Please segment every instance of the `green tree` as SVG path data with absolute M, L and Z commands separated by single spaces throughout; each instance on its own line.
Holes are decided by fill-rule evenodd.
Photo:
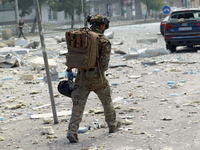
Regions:
M 27 16 L 25 15 L 30 15 L 32 12 L 32 8 L 30 7 L 34 6 L 34 4 L 33 0 L 18 0 L 18 7 L 21 11 L 21 13 L 19 15 L 21 18 Z M 15 3 L 15 0 L 2 0 L 2 4 L 4 5 L 8 3 Z M 35 16 L 32 29 L 31 32 L 33 33 L 35 32 L 36 24 L 36 16 Z M 38 0 L 40 6 L 41 8 L 42 4 L 46 3 L 46 0 Z
M 147 19 L 147 13 L 151 10 L 156 11 L 160 11 L 164 5 L 164 0 L 141 0 L 142 3 L 146 5 L 146 9 L 145 22 Z
M 81 0 L 48 0 L 47 2 L 52 10 L 55 11 L 63 11 L 71 17 L 71 28 L 73 28 L 74 24 L 74 14 L 81 15 L 82 11 L 82 7 Z M 86 8 L 86 0 L 83 0 L 83 11 L 85 14 Z

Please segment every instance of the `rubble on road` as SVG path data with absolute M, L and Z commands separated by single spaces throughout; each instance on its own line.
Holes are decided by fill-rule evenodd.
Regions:
M 50 126 L 48 127 L 43 127 L 41 132 L 42 134 L 46 134 L 51 135 L 55 133 L 52 127 Z
M 0 55 L 0 68 L 7 68 L 20 67 L 21 65 L 21 61 L 14 56 L 12 56 L 14 55 L 9 53 L 6 55 Z
M 114 31 L 110 31 L 112 32 L 105 32 L 105 36 L 109 39 L 113 39 L 114 37 Z
M 15 40 L 3 40 L 2 43 L 8 45 L 10 47 L 14 47 L 15 45 Z
M 140 39 L 135 42 L 137 43 L 145 43 L 149 44 L 153 43 L 157 43 L 158 40 L 156 39 Z
M 113 53 L 110 57 L 109 69 L 104 73 L 110 84 L 110 89 L 104 89 L 112 92 L 112 99 L 117 119 L 122 120 L 122 125 L 118 132 L 112 134 L 108 134 L 109 129 L 108 125 L 105 121 L 105 114 L 101 103 L 93 91 L 90 93 L 82 120 L 79 129 L 79 144 L 69 144 L 66 138 L 67 130 L 72 112 L 73 101 L 69 98 L 62 95 L 57 91 L 57 87 L 60 80 L 67 80 L 67 75 L 65 63 L 67 50 L 65 47 L 64 34 L 47 34 L 45 38 L 48 59 L 50 67 L 50 72 L 54 94 L 56 108 L 59 124 L 54 124 L 53 116 L 50 101 L 42 50 L 40 48 L 38 42 L 38 37 L 31 37 L 27 44 L 21 43 L 15 46 L 15 40 L 1 41 L 8 44 L 0 44 L 0 72 L 1 76 L 0 81 L 0 142 L 4 149 L 14 149 L 18 147 L 25 149 L 30 146 L 36 149 L 39 147 L 42 149 L 60 149 L 63 145 L 67 146 L 71 149 L 76 149 L 84 146 L 93 144 L 98 149 L 114 149 L 112 143 L 121 141 L 119 149 L 154 149 L 154 144 L 161 149 L 176 149 L 179 142 L 185 143 L 189 136 L 194 142 L 192 143 L 198 147 L 198 137 L 193 136 L 200 122 L 198 112 L 200 103 L 199 98 L 199 68 L 200 58 L 199 53 L 180 53 L 172 54 L 160 46 L 162 43 L 160 38 L 145 34 L 144 38 L 157 39 L 150 41 L 137 41 L 137 34 L 129 39 L 123 34 L 119 36 L 115 31 L 115 37 L 111 40 Z M 174 145 L 170 146 L 169 138 L 174 140 Z M 74 75 L 76 75 L 76 69 L 74 69 Z M 149 141 L 148 145 L 145 141 Z M 182 136 L 184 133 L 185 139 Z
M 141 58 L 145 58 L 148 57 L 146 58 L 153 57 L 163 55 L 168 55 L 169 53 L 168 51 L 163 48 L 155 49 L 151 49 L 145 48 L 137 50 L 134 48 L 129 48 L 129 50 L 127 54 L 122 57 L 126 59 L 126 60 L 133 59 Z
M 17 39 L 15 42 L 15 48 L 17 46 L 22 47 L 28 44 L 28 41 L 26 40 Z

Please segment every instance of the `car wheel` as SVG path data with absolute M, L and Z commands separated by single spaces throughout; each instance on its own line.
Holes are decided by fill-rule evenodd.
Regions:
M 176 51 L 176 47 L 177 46 L 173 45 L 166 44 L 166 48 L 170 50 L 172 53 Z

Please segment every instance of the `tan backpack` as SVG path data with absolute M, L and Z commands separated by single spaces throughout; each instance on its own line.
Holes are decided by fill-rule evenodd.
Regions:
M 80 28 L 82 29 L 71 31 L 66 31 L 65 37 L 66 35 L 66 40 L 68 51 L 67 55 L 66 56 L 66 65 L 72 68 L 75 68 L 83 70 L 89 70 L 87 69 L 93 68 L 97 65 L 99 65 L 98 60 L 100 54 L 99 53 L 99 45 L 100 33 L 93 32 L 90 28 Z

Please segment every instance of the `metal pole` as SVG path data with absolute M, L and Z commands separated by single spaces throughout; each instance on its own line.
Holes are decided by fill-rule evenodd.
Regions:
M 38 25 L 39 32 L 42 48 L 43 55 L 45 66 L 46 73 L 47 77 L 49 92 L 51 100 L 51 104 L 53 113 L 54 120 L 54 124 L 57 124 L 58 122 L 57 114 L 55 104 L 53 92 L 51 78 L 50 79 L 50 74 L 48 62 L 47 55 L 45 48 L 46 46 L 45 47 L 44 35 L 42 30 L 41 17 L 39 10 L 39 7 L 38 0 L 34 0 L 35 10 L 36 10 L 36 14 Z
M 83 10 L 83 0 L 81 0 L 82 6 L 82 16 L 84 17 Z M 83 28 L 84 26 L 84 18 L 83 19 Z
M 18 0 L 15 0 L 15 14 L 16 28 L 16 34 L 20 33 L 19 32 L 18 27 L 19 19 L 18 6 Z
M 133 0 L 131 0 L 131 18 L 133 21 Z

